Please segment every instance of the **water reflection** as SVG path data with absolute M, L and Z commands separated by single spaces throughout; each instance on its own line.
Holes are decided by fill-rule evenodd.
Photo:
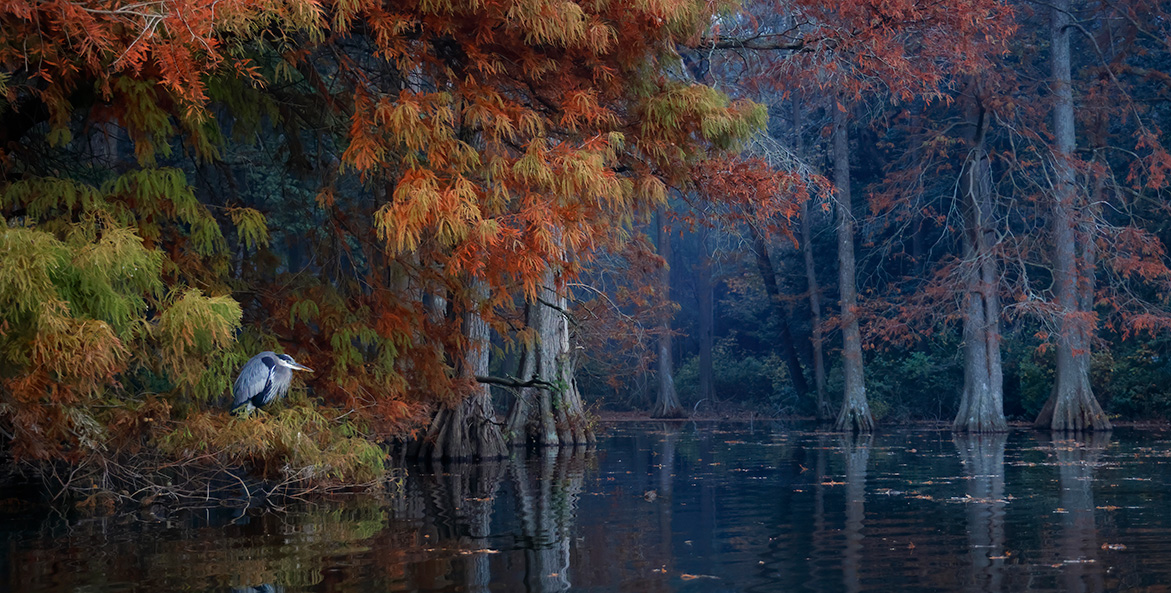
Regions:
M 848 593 L 855 593 L 861 590 L 861 570 L 863 543 L 864 536 L 863 532 L 865 513 L 866 475 L 873 435 L 854 435 L 840 436 L 839 442 L 845 458 L 846 501 L 845 524 L 845 544 L 843 558 L 843 578 L 845 589 Z
M 1004 459 L 1008 437 L 1007 433 L 983 434 L 956 433 L 954 437 L 955 446 L 967 478 L 966 504 L 970 567 L 969 581 L 964 590 L 985 593 L 1003 592 L 1004 562 L 1008 557 L 1005 550 L 1005 525 L 1006 511 Z
M 491 518 L 496 496 L 505 472 L 505 465 L 500 460 L 478 464 L 446 467 L 440 464 L 431 465 L 421 477 L 419 489 L 427 510 L 419 519 L 433 518 L 435 547 L 425 548 L 423 552 L 443 550 L 445 554 L 436 554 L 432 560 L 420 562 L 416 570 L 417 582 L 426 588 L 438 588 L 453 584 L 463 584 L 467 590 L 477 593 L 487 591 L 491 582 L 491 572 L 488 557 L 497 551 L 490 547 Z
M 557 593 L 570 590 L 570 543 L 577 502 L 584 481 L 584 456 L 570 451 L 548 450 L 531 462 L 511 464 L 510 476 L 515 490 L 515 497 L 524 545 L 523 583 L 526 591 L 544 593 Z
M 1093 485 L 1094 474 L 1111 439 L 1111 433 L 1088 433 L 1054 440 L 1050 444 L 1057 463 L 1061 493 L 1061 526 L 1059 540 L 1061 584 L 1065 591 L 1073 593 L 1099 592 L 1104 590 L 1104 577 L 1099 559 L 1099 551 L 1095 517 Z
M 1171 575 L 1171 440 L 1158 433 L 1049 439 L 1026 431 L 1007 435 L 955 435 L 942 431 L 894 432 L 868 437 L 795 432 L 776 426 L 716 426 L 657 424 L 612 426 L 594 455 L 544 455 L 493 464 L 411 467 L 401 495 L 344 497 L 272 511 L 223 509 L 168 513 L 167 521 L 152 521 L 149 514 L 96 518 L 0 513 L 0 590 L 16 593 L 81 591 L 95 593 L 170 590 L 253 593 L 442 591 L 623 592 L 812 591 L 997 592 L 1156 591 Z

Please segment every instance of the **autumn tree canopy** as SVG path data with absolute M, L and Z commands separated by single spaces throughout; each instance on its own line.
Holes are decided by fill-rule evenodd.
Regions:
M 1002 430 L 1008 417 L 1083 418 L 1109 413 L 1161 414 L 1166 400 L 1121 376 L 1158 376 L 1167 316 L 1165 104 L 1167 51 L 1161 7 L 1070 3 L 1071 21 L 1054 26 L 1051 7 L 983 0 L 776 3 L 491 1 L 379 2 L 242 1 L 76 2 L 57 0 L 0 5 L 0 243 L 0 439 L 12 458 L 39 463 L 64 460 L 116 481 L 106 462 L 155 456 L 250 468 L 266 477 L 344 482 L 379 476 L 392 446 L 437 459 L 499 457 L 511 446 L 588 446 L 594 439 L 588 403 L 651 402 L 642 392 L 655 368 L 663 416 L 736 402 L 754 412 L 827 417 L 832 406 L 843 429 L 866 430 L 885 417 L 953 419 L 957 430 Z M 223 412 L 240 363 L 260 350 L 287 351 L 317 371 L 268 417 L 235 421 Z M 1106 424 L 1050 421 L 1053 430 Z M 1066 41 L 1094 51 L 1060 53 Z
M 344 459 L 331 454 L 338 438 L 383 442 L 410 434 L 435 406 L 456 406 L 472 389 L 479 371 L 455 361 L 488 347 L 485 335 L 467 332 L 482 317 L 509 348 L 532 349 L 552 339 L 524 321 L 524 310 L 557 301 L 598 248 L 627 240 L 636 216 L 650 211 L 710 153 L 729 149 L 765 121 L 761 107 L 688 80 L 675 46 L 697 37 L 720 6 L 702 3 L 467 3 L 166 2 L 150 3 L 10 3 L 1 9 L 0 63 L 4 64 L 3 207 L 7 241 L 26 263 L 4 267 L 6 359 L 1 420 L 19 458 L 91 458 L 153 442 L 175 452 L 200 450 L 266 467 L 288 455 L 340 479 L 379 460 L 361 452 Z M 255 423 L 270 426 L 269 438 L 247 437 L 219 411 L 236 366 L 254 350 L 289 350 L 320 371 L 311 384 L 312 397 Z M 329 416 L 337 419 L 310 451 L 279 445 L 283 431 L 318 425 Z M 70 341 L 68 323 L 86 330 Z

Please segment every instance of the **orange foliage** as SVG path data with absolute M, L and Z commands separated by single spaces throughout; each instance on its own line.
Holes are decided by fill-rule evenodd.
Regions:
M 793 171 L 775 169 L 758 157 L 725 157 L 706 161 L 695 168 L 694 181 L 701 194 L 722 210 L 720 218 L 729 223 L 746 223 L 796 241 L 788 222 L 799 213 L 801 203 L 810 197 L 810 191 L 825 191 L 828 185 L 822 177 L 805 178 Z

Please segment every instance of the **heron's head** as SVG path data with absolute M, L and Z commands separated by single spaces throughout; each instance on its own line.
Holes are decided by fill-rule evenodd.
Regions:
M 277 358 L 281 365 L 291 369 L 313 372 L 313 369 L 300 364 L 294 361 L 292 357 L 286 354 L 276 354 Z

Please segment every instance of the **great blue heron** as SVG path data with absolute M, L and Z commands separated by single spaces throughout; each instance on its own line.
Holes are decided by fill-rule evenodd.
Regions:
M 257 354 L 244 364 L 233 386 L 234 399 L 230 412 L 235 413 L 242 410 L 247 414 L 258 408 L 263 408 L 279 397 L 285 396 L 289 388 L 292 376 L 292 370 L 314 371 L 312 369 L 297 363 L 288 354 L 276 354 L 270 350 Z

